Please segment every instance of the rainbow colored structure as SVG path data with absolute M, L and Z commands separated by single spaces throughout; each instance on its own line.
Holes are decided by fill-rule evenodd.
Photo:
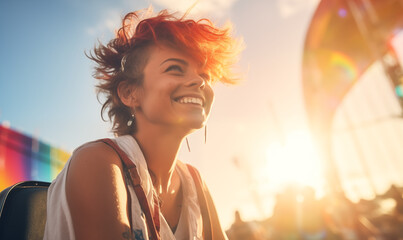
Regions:
M 49 182 L 53 180 L 61 170 L 68 159 L 70 155 L 70 153 L 54 147 L 39 140 L 6 127 L 0 125 L 0 191 L 18 182 L 29 180 L 45 181 Z

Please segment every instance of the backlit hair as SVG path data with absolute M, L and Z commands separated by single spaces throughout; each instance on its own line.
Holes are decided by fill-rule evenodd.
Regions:
M 131 126 L 126 125 L 131 116 L 131 110 L 120 101 L 117 89 L 120 83 L 126 81 L 130 84 L 142 85 L 143 71 L 149 56 L 149 50 L 151 46 L 162 45 L 184 52 L 203 66 L 205 71 L 210 75 L 211 82 L 236 83 L 237 79 L 232 72 L 232 68 L 237 59 L 241 46 L 241 42 L 231 36 L 231 27 L 217 28 L 209 19 L 201 19 L 197 21 L 189 19 L 179 18 L 165 10 L 161 11 L 155 17 L 142 17 L 140 16 L 150 14 L 150 8 L 145 10 L 130 12 L 122 19 L 122 24 L 115 37 L 107 45 L 99 44 L 88 57 L 96 63 L 94 77 L 100 81 L 97 87 L 98 96 L 102 93 L 106 97 L 102 107 L 101 116 L 107 109 L 109 117 L 113 124 L 112 131 L 117 135 L 132 134 L 135 130 L 135 123 Z

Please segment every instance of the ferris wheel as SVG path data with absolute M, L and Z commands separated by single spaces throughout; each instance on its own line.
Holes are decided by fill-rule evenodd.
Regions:
M 315 11 L 306 35 L 303 57 L 303 70 L 302 74 L 304 97 L 311 128 L 315 136 L 325 162 L 325 169 L 328 185 L 334 191 L 343 191 L 355 199 L 383 193 L 390 184 L 403 185 L 403 177 L 398 173 L 403 171 L 403 147 L 400 146 L 403 141 L 403 73 L 401 52 L 403 52 L 403 0 L 322 0 Z

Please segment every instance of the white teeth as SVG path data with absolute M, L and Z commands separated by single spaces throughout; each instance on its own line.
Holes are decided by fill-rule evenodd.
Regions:
M 201 98 L 189 97 L 183 97 L 178 100 L 179 103 L 183 103 L 187 104 L 188 103 L 197 104 L 202 106 L 203 104 L 203 100 Z

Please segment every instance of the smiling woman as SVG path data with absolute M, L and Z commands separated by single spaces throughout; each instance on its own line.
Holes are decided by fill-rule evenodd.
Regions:
M 232 37 L 229 28 L 218 28 L 206 19 L 196 21 L 178 17 L 163 10 L 154 17 L 140 18 L 144 11 L 128 13 L 124 18 L 115 38 L 107 44 L 96 47 L 88 57 L 96 62 L 95 77 L 100 81 L 97 87 L 99 94 L 104 94 L 106 100 L 103 104 L 102 112 L 107 112 L 112 124 L 112 129 L 117 137 L 113 139 L 104 139 L 84 144 L 76 150 L 62 171 L 52 183 L 48 192 L 47 222 L 44 239 L 226 239 L 225 233 L 221 228 L 213 202 L 208 190 L 197 171 L 192 166 L 184 164 L 177 159 L 179 147 L 188 134 L 205 126 L 214 100 L 214 94 L 212 86 L 214 82 L 234 83 L 236 79 L 231 72 L 231 67 L 235 62 L 240 43 Z
M 148 63 L 144 69 L 144 75 L 142 87 L 130 90 L 122 84 L 117 92 L 123 92 L 132 93 L 132 95 L 126 95 L 121 97 L 124 104 L 132 109 L 140 109 L 136 114 L 136 122 L 139 129 L 140 130 L 149 128 L 148 124 L 156 125 L 163 124 L 165 128 L 169 123 L 175 133 L 180 135 L 187 134 L 190 128 L 191 131 L 201 128 L 205 123 L 210 111 L 214 96 L 208 74 L 205 73 L 205 69 L 197 63 L 188 55 L 169 47 L 158 46 L 150 48 L 150 57 Z M 139 130 L 137 134 L 141 134 Z

